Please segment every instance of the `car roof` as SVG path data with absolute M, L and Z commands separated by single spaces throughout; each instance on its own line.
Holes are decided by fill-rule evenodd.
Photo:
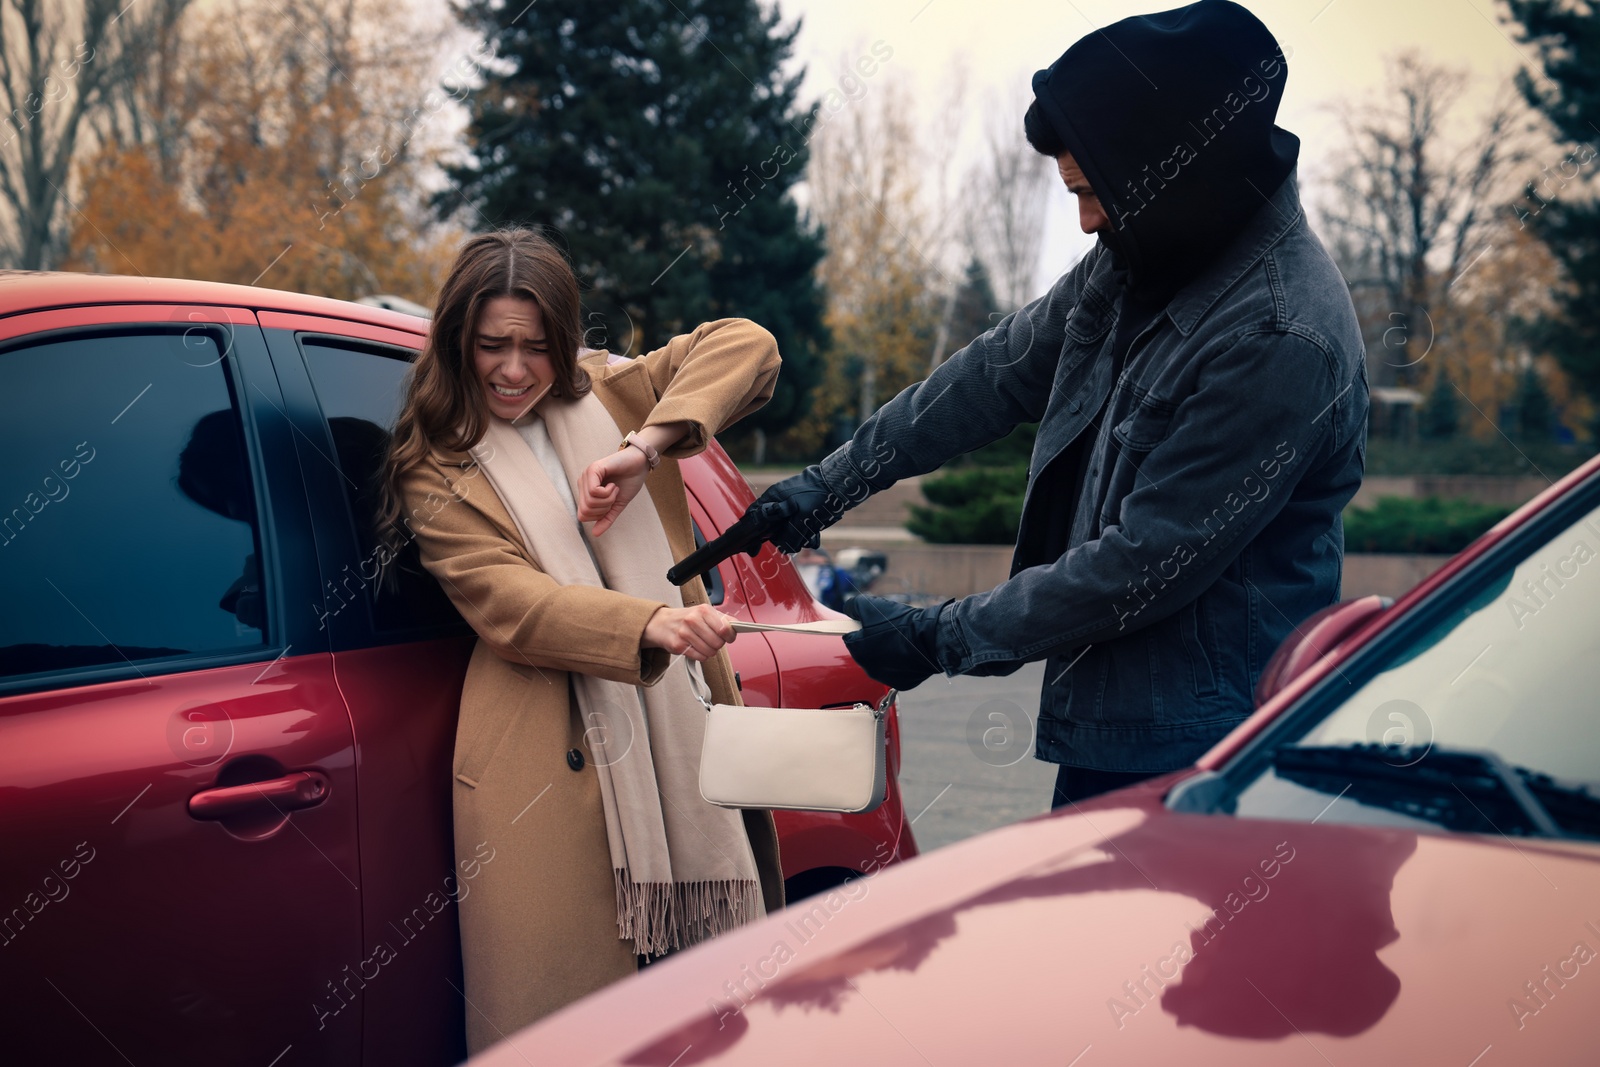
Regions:
M 49 271 L 0 270 L 0 317 L 55 308 L 94 305 L 169 303 L 237 307 L 325 316 L 415 333 L 427 333 L 428 319 L 360 303 L 263 287 L 200 280 Z

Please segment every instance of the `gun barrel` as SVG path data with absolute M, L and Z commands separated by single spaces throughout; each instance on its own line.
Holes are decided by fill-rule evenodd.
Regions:
M 776 518 L 764 510 L 748 512 L 719 536 L 700 547 L 669 569 L 666 579 L 675 585 L 681 586 L 709 571 L 721 562 L 740 552 L 759 547 L 769 534 Z

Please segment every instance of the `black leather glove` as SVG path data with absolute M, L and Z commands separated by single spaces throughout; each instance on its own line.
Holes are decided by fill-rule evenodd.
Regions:
M 885 685 L 901 690 L 913 688 L 935 673 L 941 673 L 937 653 L 937 625 L 942 606 L 915 608 L 887 598 L 861 594 L 845 604 L 844 612 L 862 622 L 862 630 L 844 637 L 845 648 L 870 677 Z
M 768 504 L 777 504 L 783 507 L 783 520 L 773 527 L 766 539 L 786 554 L 794 554 L 804 547 L 817 548 L 820 544 L 820 532 L 838 521 L 848 506 L 846 499 L 834 491 L 823 478 L 820 465 L 813 464 L 798 474 L 772 485 L 746 511 L 746 516 Z

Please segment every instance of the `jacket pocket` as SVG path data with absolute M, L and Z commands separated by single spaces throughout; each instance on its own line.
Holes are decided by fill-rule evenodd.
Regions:
M 1087 295 L 1076 304 L 1065 325 L 1065 332 L 1069 338 L 1082 344 L 1094 342 L 1103 336 L 1110 327 L 1113 317 L 1110 307 L 1098 298 L 1091 295 Z
M 1125 449 L 1143 452 L 1149 451 L 1166 438 L 1172 418 L 1176 411 L 1175 404 L 1147 395 L 1140 399 L 1129 414 L 1113 426 L 1112 433 L 1119 444 Z
M 1062 694 L 1056 706 L 1060 709 L 1057 717 L 1065 721 L 1081 724 L 1098 724 L 1106 721 L 1106 691 L 1110 667 L 1108 649 L 1089 646 L 1069 659 L 1067 667 L 1056 673 L 1054 684 Z M 1051 658 L 1047 671 L 1055 671 L 1057 660 L 1064 657 Z
M 1219 691 L 1212 656 L 1207 646 L 1206 636 L 1199 618 L 1201 610 L 1200 601 L 1191 602 L 1178 612 L 1179 628 L 1190 671 L 1190 679 L 1196 696 L 1213 696 Z
M 474 789 L 479 787 L 496 755 L 504 745 L 518 719 L 521 708 L 520 702 L 502 691 L 497 699 L 481 695 L 464 700 L 458 725 L 453 765 L 454 779 Z M 473 685 L 475 672 L 469 668 L 466 690 L 470 695 Z M 497 671 L 516 668 L 496 664 L 489 669 Z
M 504 744 L 515 722 L 515 716 L 506 716 L 503 720 L 496 723 L 492 730 L 479 736 L 458 759 L 455 775 L 456 780 L 474 789 L 479 787 L 495 756 Z

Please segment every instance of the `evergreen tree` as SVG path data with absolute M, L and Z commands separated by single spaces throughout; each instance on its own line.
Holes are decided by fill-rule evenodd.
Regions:
M 1456 387 L 1446 371 L 1441 368 L 1435 375 L 1433 384 L 1420 412 L 1420 433 L 1423 438 L 1431 440 L 1442 440 L 1454 437 L 1458 431 L 1460 418 L 1459 394 Z
M 967 265 L 963 281 L 957 292 L 951 320 L 949 350 L 954 351 L 960 349 L 1000 322 L 998 302 L 992 287 L 990 276 L 982 261 L 973 256 Z
M 963 280 L 955 295 L 945 356 L 952 355 L 998 324 L 1004 316 L 992 287 L 990 275 L 982 261 L 974 254 L 969 260 Z M 1037 423 L 1023 423 L 1004 437 L 953 460 L 955 466 L 972 465 L 993 468 L 1021 468 L 1024 479 L 1036 436 Z M 1003 494 L 1008 491 L 998 484 L 989 488 L 996 493 Z M 972 486 L 982 493 L 981 482 L 971 482 Z M 1001 471 L 1002 479 L 1011 471 Z M 981 506 L 989 507 L 986 499 Z
M 437 207 L 448 214 L 468 202 L 483 225 L 520 223 L 555 227 L 585 289 L 589 343 L 638 353 L 706 320 L 729 316 L 750 317 L 775 333 L 785 361 L 776 396 L 748 425 L 778 432 L 802 416 L 820 372 L 819 348 L 826 343 L 822 294 L 814 271 L 824 252 L 820 233 L 803 222 L 788 190 L 804 175 L 816 109 L 795 106 L 802 71 L 786 76 L 779 67 L 791 54 L 798 26 L 782 28 L 780 14 L 752 0 L 620 0 L 604 4 L 567 0 L 504 4 L 472 0 L 457 10 L 464 23 L 487 38 L 497 57 L 479 68 L 484 85 L 468 94 L 470 159 L 447 172 L 454 187 L 438 197 Z
M 1555 423 L 1552 401 L 1543 380 L 1534 367 L 1530 366 L 1523 370 L 1513 402 L 1516 434 L 1521 440 L 1531 442 L 1548 442 L 1551 438 Z
M 1525 97 L 1553 123 L 1562 138 L 1578 147 L 1544 167 L 1539 179 L 1530 183 L 1516 209 L 1519 220 L 1541 237 L 1564 268 L 1573 285 L 1558 297 L 1562 316 L 1548 325 L 1541 337 L 1573 380 L 1593 398 L 1600 399 L 1600 205 L 1586 195 L 1583 188 L 1599 166 L 1595 141 L 1600 122 L 1600 82 L 1593 74 L 1600 66 L 1600 9 L 1588 4 L 1578 5 L 1562 0 L 1509 0 L 1509 13 L 1525 39 L 1536 46 L 1548 85 L 1539 85 L 1527 71 L 1518 72 L 1518 84 Z

